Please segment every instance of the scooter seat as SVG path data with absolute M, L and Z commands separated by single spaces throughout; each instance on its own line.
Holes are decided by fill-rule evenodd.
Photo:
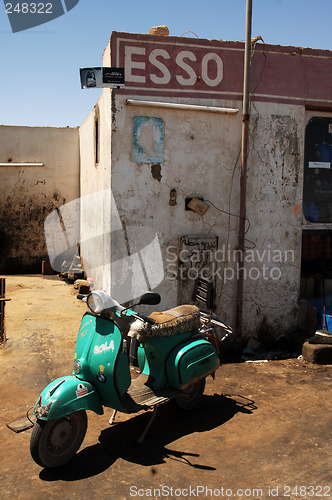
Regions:
M 153 325 L 137 320 L 130 325 L 128 336 L 135 338 L 140 342 L 144 342 L 145 339 L 149 337 L 162 337 L 174 335 L 197 329 L 201 326 L 200 319 L 200 312 L 199 308 L 193 305 L 181 305 L 166 311 L 160 312 L 154 312 L 148 316 L 157 322 Z

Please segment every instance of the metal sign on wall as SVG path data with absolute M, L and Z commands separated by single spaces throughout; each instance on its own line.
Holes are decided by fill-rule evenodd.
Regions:
M 119 90 L 123 94 L 157 96 L 215 98 L 242 100 L 243 84 L 244 43 L 176 37 L 169 37 L 113 32 L 110 40 L 111 58 L 111 65 L 117 67 L 125 67 L 125 90 Z M 282 102 L 292 104 L 307 104 L 328 103 L 332 106 L 332 60 L 330 51 L 256 43 L 254 49 L 251 67 L 251 85 L 252 99 L 271 102 Z
M 81 89 L 90 88 L 117 88 L 124 87 L 124 68 L 112 67 L 94 67 L 90 68 L 80 68 Z

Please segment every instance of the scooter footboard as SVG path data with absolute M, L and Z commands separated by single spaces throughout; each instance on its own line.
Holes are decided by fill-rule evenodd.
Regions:
M 198 339 L 194 341 L 190 340 L 182 343 L 173 350 L 168 358 L 166 367 L 168 382 L 173 387 L 180 390 L 187 386 L 192 382 L 211 374 L 218 368 L 220 364 L 219 357 L 213 345 L 208 341 L 204 339 Z
M 92 384 L 88 382 L 80 380 L 74 376 L 68 376 L 59 378 L 51 382 L 42 392 L 34 407 L 33 412 L 37 419 L 44 420 L 53 420 L 80 410 L 91 410 L 98 414 L 103 414 L 103 408 L 101 404 L 100 399 Z

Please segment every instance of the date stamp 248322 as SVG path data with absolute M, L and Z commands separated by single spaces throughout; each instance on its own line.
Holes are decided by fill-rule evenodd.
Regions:
M 51 21 L 63 15 L 76 6 L 79 2 L 79 0 L 52 0 L 48 2 L 19 2 L 15 1 L 11 2 L 4 0 L 5 7 L 13 33 L 19 32 L 25 30 L 38 26 Z

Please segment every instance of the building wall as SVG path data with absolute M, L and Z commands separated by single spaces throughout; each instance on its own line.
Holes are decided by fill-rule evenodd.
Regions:
M 305 112 L 302 106 L 261 103 L 256 103 L 252 108 L 250 128 L 250 144 L 248 168 L 247 203 L 247 216 L 250 221 L 250 229 L 247 234 L 245 265 L 247 276 L 244 283 L 244 306 L 243 315 L 246 332 L 263 340 L 264 336 L 277 337 L 296 329 L 298 324 L 298 303 L 300 286 L 302 206 Z
M 0 130 L 0 163 L 8 163 L 8 166 L 0 166 L 0 184 L 1 188 L 0 209 L 0 272 L 4 273 L 19 272 L 41 272 L 41 261 L 47 258 L 47 252 L 44 231 L 44 221 L 48 214 L 58 207 L 74 199 L 79 197 L 79 161 L 78 128 L 21 127 L 1 125 Z M 45 166 L 10 166 L 10 163 L 28 163 L 33 162 L 43 163 Z
M 164 259 L 165 278 L 159 289 L 163 298 L 161 307 L 168 308 L 173 307 L 180 297 L 179 280 L 174 278 L 177 274 L 179 247 L 179 237 L 187 235 L 195 236 L 216 235 L 220 241 L 235 240 L 238 223 L 237 218 L 231 218 L 211 206 L 203 217 L 194 212 L 185 210 L 185 197 L 198 196 L 210 201 L 222 210 L 237 212 L 238 186 L 238 170 L 234 177 L 234 197 L 230 192 L 234 170 L 239 152 L 241 140 L 238 131 L 241 127 L 241 114 L 229 115 L 195 111 L 179 111 L 126 106 L 124 97 L 116 96 L 115 101 L 113 134 L 112 161 L 112 189 L 119 211 L 127 226 L 140 225 L 151 227 L 157 232 Z M 162 164 L 142 163 L 133 163 L 133 116 L 157 117 L 164 121 L 164 160 Z M 170 205 L 170 195 L 172 190 L 176 190 L 176 205 Z M 183 251 L 182 256 L 184 260 L 188 260 L 190 255 Z M 233 107 L 238 103 L 231 102 L 228 106 Z M 181 102 L 188 103 L 190 99 L 182 99 Z
M 99 104 L 110 112 L 109 128 L 111 136 L 105 150 L 107 165 L 103 172 L 93 172 L 105 187 L 110 185 L 123 228 L 150 227 L 158 236 L 162 254 L 164 277 L 155 289 L 162 294 L 161 310 L 191 300 L 195 272 L 207 266 L 216 287 L 216 311 L 226 322 L 235 327 L 236 313 L 238 266 L 238 236 L 240 195 L 241 131 L 243 64 L 244 45 L 240 43 L 114 33 L 104 54 L 104 66 L 125 67 L 126 88 L 112 91 L 110 96 Z M 255 44 L 253 48 L 251 75 L 251 101 L 248 166 L 246 251 L 244 257 L 243 337 L 254 337 L 263 341 L 275 339 L 298 328 L 298 303 L 300 286 L 304 136 L 308 106 L 328 110 L 331 105 L 329 75 L 332 70 L 329 52 L 306 49 Z M 158 119 L 164 128 L 163 160 L 140 160 L 134 147 L 135 135 L 134 119 L 144 120 L 150 118 Z M 201 111 L 158 107 L 128 106 L 127 99 L 209 106 L 239 109 L 234 115 Z M 185 209 L 185 199 L 191 197 L 202 198 L 209 207 L 204 216 Z M 108 290 L 112 289 L 112 269 L 99 270 L 98 281 Z M 111 237 L 111 254 L 115 244 Z M 95 181 L 91 185 L 100 190 Z M 107 232 L 108 219 L 103 228 Z
M 174 307 L 178 301 L 191 295 L 184 292 L 186 288 L 192 290 L 196 264 L 196 255 L 189 264 L 180 262 L 190 259 L 190 251 L 186 252 L 180 241 L 182 236 L 218 236 L 218 245 L 213 277 L 215 282 L 217 311 L 225 321 L 235 326 L 238 265 L 237 244 L 238 227 L 241 130 L 241 112 L 235 115 L 217 114 L 207 112 L 140 108 L 126 105 L 124 97 L 116 96 L 115 101 L 114 137 L 112 152 L 112 189 L 120 214 L 127 225 L 148 225 L 157 232 L 163 254 L 165 277 L 157 289 L 163 297 L 162 308 Z M 263 332 L 273 338 L 297 328 L 297 307 L 300 270 L 302 181 L 304 114 L 302 107 L 261 103 L 257 103 L 252 111 L 248 166 L 247 215 L 250 225 L 246 238 L 244 297 L 244 335 L 257 337 Z M 164 150 L 164 162 L 160 165 L 133 162 L 133 116 L 154 116 L 163 120 L 165 129 Z M 185 198 L 193 195 L 203 198 L 210 207 L 204 215 L 185 210 Z M 212 101 L 208 105 L 241 108 L 241 102 Z M 183 103 L 207 104 L 204 100 L 180 99 Z M 170 193 L 176 189 L 177 205 L 170 205 Z M 192 269 L 188 280 L 188 266 Z
M 110 199 L 111 177 L 111 113 L 110 108 L 111 104 L 110 89 L 104 89 L 103 93 L 93 110 L 86 119 L 80 128 L 81 183 L 81 253 L 83 258 L 85 271 L 88 277 L 91 277 L 99 288 L 109 289 L 110 273 L 110 228 L 111 206 Z

